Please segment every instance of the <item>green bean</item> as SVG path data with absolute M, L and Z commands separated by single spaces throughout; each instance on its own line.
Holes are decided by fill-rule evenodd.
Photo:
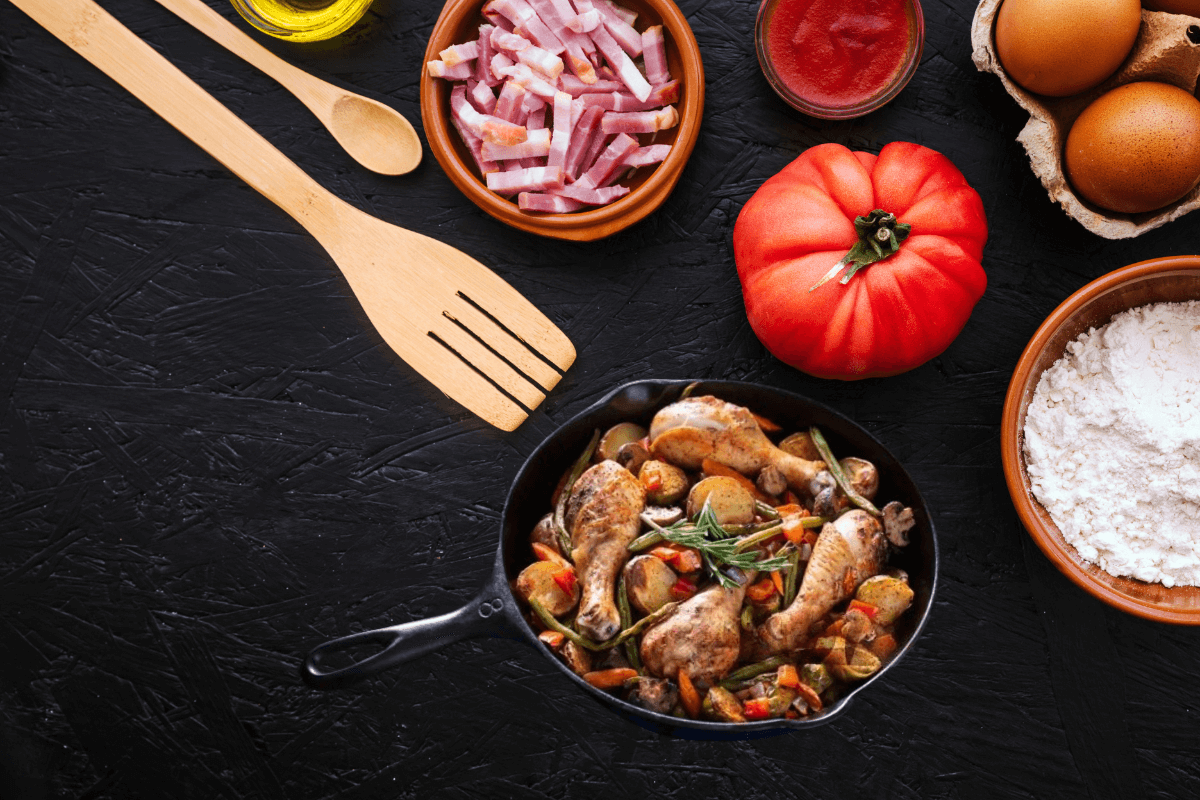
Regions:
M 777 536 L 782 530 L 782 523 L 775 523 L 771 527 L 765 528 L 740 540 L 735 548 L 735 552 L 744 552 L 760 544 Z
M 559 497 L 555 510 L 554 521 L 563 555 L 568 558 L 572 548 L 570 534 L 566 531 L 565 520 L 565 511 L 575 483 L 593 457 L 596 448 L 600 439 L 600 430 L 596 429 L 586 449 L 573 466 L 568 478 Z
M 563 635 L 577 645 L 591 651 L 599 651 L 607 648 L 606 646 L 593 642 L 559 621 L 550 614 L 535 597 L 530 597 L 529 602 L 531 607 L 546 627 Z
M 727 688 L 776 669 L 789 661 L 781 656 L 773 656 L 765 660 L 752 664 L 730 673 L 724 680 L 720 681 L 720 686 Z
M 881 512 L 867 499 L 854 490 L 841 467 L 840 463 L 835 459 L 826 441 L 818 428 L 814 425 L 810 430 L 810 435 L 828 469 L 839 487 L 851 501 L 860 508 L 877 517 L 881 517 Z
M 622 575 L 617 588 L 617 598 L 621 624 L 623 630 L 632 626 L 632 613 L 629 601 L 624 577 Z M 641 663 L 636 641 L 629 640 L 625 644 L 625 651 L 627 659 L 633 669 L 641 671 Z

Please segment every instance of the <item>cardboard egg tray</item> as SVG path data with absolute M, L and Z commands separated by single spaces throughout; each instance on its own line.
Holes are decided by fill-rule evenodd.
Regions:
M 972 26 L 973 61 L 979 70 L 996 74 L 1008 92 L 1031 116 L 1017 138 L 1026 150 L 1033 170 L 1053 200 L 1088 230 L 1107 239 L 1131 238 L 1163 225 L 1200 207 L 1200 186 L 1181 199 L 1157 211 L 1138 214 L 1125 214 L 1105 210 L 1084 201 L 1076 195 L 1063 173 L 1062 156 L 1067 136 L 1074 121 L 1092 100 L 1117 86 L 1136 81 L 1157 81 L 1172 84 L 1194 94 L 1200 74 L 1200 45 L 1189 39 L 1188 29 L 1193 27 L 1192 36 L 1200 40 L 1200 19 L 1188 16 L 1143 10 L 1141 27 L 1132 52 L 1115 74 L 1096 87 L 1077 95 L 1055 98 L 1030 93 L 1011 80 L 1005 72 L 996 53 L 993 33 L 995 17 L 1003 0 L 982 0 L 977 9 Z

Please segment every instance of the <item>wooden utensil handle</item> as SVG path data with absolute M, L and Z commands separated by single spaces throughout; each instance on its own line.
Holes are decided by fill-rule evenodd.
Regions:
M 286 212 L 319 239 L 321 211 L 329 212 L 329 206 L 340 202 L 243 121 L 92 0 L 12 0 L 17 7 L 145 103 L 148 107 Z
M 309 74 L 278 57 L 235 26 L 201 0 L 157 0 L 157 2 L 210 38 L 298 94 L 306 103 L 311 93 L 320 93 L 323 82 L 314 81 Z

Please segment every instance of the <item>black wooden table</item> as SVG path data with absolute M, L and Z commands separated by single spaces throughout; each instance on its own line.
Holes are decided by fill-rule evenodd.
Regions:
M 418 798 L 705 797 L 740 798 L 1173 798 L 1199 795 L 1200 634 L 1120 614 L 1073 587 L 1035 548 L 1017 520 L 1003 483 L 998 442 L 1001 403 L 1013 365 L 1037 325 L 1067 295 L 1095 277 L 1142 258 L 1196 252 L 1194 217 L 1126 242 L 1094 237 L 1047 200 L 1015 138 L 1025 118 L 994 76 L 977 73 L 970 60 L 971 0 L 927 0 L 924 62 L 910 86 L 889 106 L 859 121 L 825 124 L 791 111 L 768 90 L 753 53 L 751 0 L 684 0 L 706 64 L 707 99 L 700 141 L 677 189 L 661 210 L 628 231 L 597 244 L 557 243 L 505 228 L 468 203 L 429 155 L 413 175 L 385 179 L 353 165 L 291 95 L 148 0 L 104 0 L 103 4 L 338 195 L 375 215 L 457 245 L 495 269 L 553 319 L 576 344 L 580 357 L 542 407 L 514 434 L 499 433 L 447 400 L 383 346 L 325 253 L 287 217 L 9 4 L 0 5 L 0 626 L 0 798 Z M 917 648 L 839 718 L 809 732 L 731 743 L 682 740 L 648 732 L 584 697 L 537 652 L 506 640 L 468 640 L 344 691 L 317 693 L 297 679 L 307 649 L 333 636 L 448 611 L 469 599 L 491 569 L 502 501 L 520 463 L 541 439 L 616 383 L 643 377 L 746 379 L 790 389 L 836 407 L 875 433 L 913 472 L 934 512 L 943 554 L 938 600 Z M 752 191 L 806 147 L 830 140 L 874 152 L 891 140 L 912 140 L 948 154 L 983 197 L 992 233 L 983 259 L 990 285 L 963 332 L 942 357 L 899 377 L 848 383 L 812 379 L 772 359 L 747 326 L 731 251 L 732 222 Z M 296 64 L 391 103 L 416 123 L 419 64 L 439 3 L 380 0 L 364 25 L 334 45 L 265 44 Z

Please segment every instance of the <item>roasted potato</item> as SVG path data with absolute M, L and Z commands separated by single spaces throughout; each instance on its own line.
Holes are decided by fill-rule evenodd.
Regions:
M 914 595 L 913 590 L 903 580 L 887 575 L 876 575 L 863 582 L 859 587 L 855 596 L 858 600 L 876 607 L 877 611 L 873 619 L 875 623 L 881 626 L 891 625 L 911 605 Z
M 670 505 L 679 501 L 688 492 L 688 479 L 686 473 L 676 465 L 653 459 L 644 462 L 639 471 L 638 477 L 646 491 L 646 503 L 653 505 Z
M 754 497 L 736 479 L 722 476 L 712 476 L 699 481 L 688 494 L 687 507 L 688 518 L 694 518 L 707 502 L 721 525 L 743 525 L 751 523 L 754 519 L 756 510 Z
M 652 555 L 641 555 L 633 558 L 624 566 L 623 575 L 627 594 L 631 605 L 643 614 L 650 614 L 673 600 L 671 590 L 676 584 L 678 577 L 674 570 L 662 560 Z
M 821 461 L 820 452 L 807 431 L 792 434 L 783 439 L 778 446 L 783 451 L 797 457 L 811 461 Z
M 567 593 L 554 576 L 567 568 L 549 561 L 537 561 L 524 568 L 517 578 L 515 587 L 518 594 L 527 602 L 535 597 L 546 611 L 556 617 L 563 616 L 572 610 L 579 601 L 580 591 L 578 581 L 571 581 L 573 592 Z

